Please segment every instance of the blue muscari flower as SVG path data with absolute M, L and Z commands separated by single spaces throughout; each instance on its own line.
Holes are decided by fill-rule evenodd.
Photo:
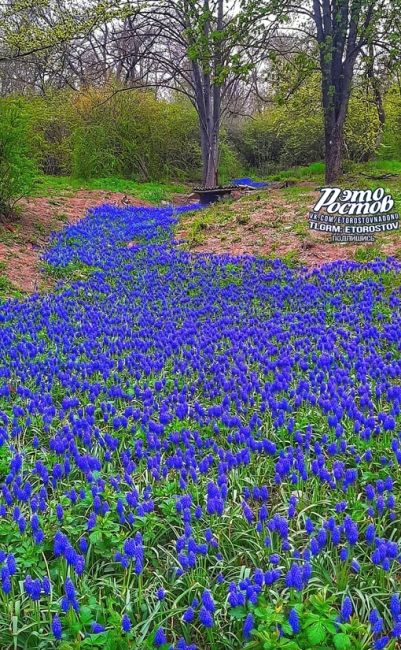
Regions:
M 42 581 L 42 588 L 45 595 L 50 595 L 51 591 L 51 584 L 49 578 L 46 576 L 45 576 Z
M 391 634 L 394 638 L 398 638 L 401 637 L 401 621 L 395 623 L 393 628 L 391 632 Z
M 71 606 L 71 603 L 67 596 L 63 596 L 61 600 L 61 609 L 63 613 L 67 613 L 69 610 Z
M 390 603 L 390 611 L 394 620 L 397 620 L 401 613 L 401 605 L 400 598 L 398 594 L 394 594 L 391 596 Z
M 374 523 L 373 525 L 372 523 L 368 525 L 365 534 L 365 538 L 368 543 L 373 543 L 376 533 Z
M 340 614 L 342 622 L 348 622 L 352 614 L 353 610 L 352 602 L 348 595 L 346 596 L 343 601 Z
M 51 625 L 53 635 L 57 640 L 61 640 L 62 636 L 62 627 L 60 619 L 58 615 L 57 614 L 53 616 L 52 623 Z
M 191 623 L 194 619 L 195 613 L 193 607 L 188 607 L 186 611 L 184 612 L 183 617 L 182 616 L 184 622 L 189 623 Z
M 373 501 L 375 497 L 375 490 L 373 486 L 369 482 L 365 487 L 366 499 L 367 497 L 368 501 Z
M 358 527 L 349 516 L 346 516 L 344 522 L 344 529 L 347 540 L 350 545 L 355 545 L 358 540 Z
M 215 605 L 212 597 L 210 592 L 208 590 L 204 590 L 201 597 L 203 605 L 209 612 L 213 613 L 215 610 Z
M 97 634 L 101 633 L 105 631 L 105 627 L 100 624 L 96 622 L 93 622 L 91 625 L 92 633 Z
M 91 512 L 88 519 L 87 524 L 87 530 L 90 531 L 95 527 L 96 523 L 96 514 L 95 512 Z
M 131 629 L 131 622 L 129 616 L 126 614 L 125 613 L 122 617 L 121 625 L 123 633 L 129 633 Z
M 12 587 L 10 579 L 8 575 L 6 576 L 2 574 L 1 581 L 2 579 L 2 589 L 5 594 L 9 594 L 11 591 Z
M 156 592 L 157 599 L 161 601 L 162 600 L 164 599 L 165 595 L 165 591 L 163 587 L 159 587 Z
M 322 528 L 318 531 L 316 538 L 317 541 L 320 549 L 325 546 L 327 539 L 327 535 L 326 531 Z
M 378 610 L 375 608 L 369 612 L 369 616 L 368 618 L 370 623 L 373 624 L 378 620 L 379 616 Z
M 254 626 L 254 618 L 252 613 L 248 613 L 245 619 L 243 626 L 243 633 L 245 640 L 249 639 Z
M 64 514 L 62 505 L 61 504 L 57 504 L 56 507 L 56 513 L 57 519 L 61 522 L 63 519 Z
M 306 518 L 305 525 L 305 529 L 309 536 L 314 530 L 314 526 L 310 518 Z
M 287 587 L 291 588 L 295 588 L 297 591 L 301 591 L 303 587 L 303 577 L 301 568 L 296 564 L 293 563 L 290 568 L 286 575 L 285 582 Z
M 64 554 L 65 551 L 68 543 L 66 536 L 64 535 L 59 531 L 57 531 L 54 537 L 54 545 L 53 547 L 54 553 L 56 557 Z
M 310 545 L 310 549 L 313 556 L 315 556 L 319 554 L 320 548 L 318 540 L 315 537 L 311 539 Z
M 374 634 L 378 634 L 383 631 L 383 627 L 384 625 L 383 620 L 379 615 L 377 610 L 373 609 L 370 613 L 369 616 L 369 620 L 371 627 L 372 631 Z
M 159 627 L 156 632 L 155 635 L 154 640 L 154 644 L 157 648 L 158 647 L 166 643 L 167 643 L 167 641 L 163 628 Z
M 67 598 L 71 601 L 75 599 L 75 589 L 72 581 L 68 576 L 65 581 L 65 591 Z
M 136 543 L 134 539 L 127 539 L 124 543 L 124 553 L 129 557 L 135 557 L 136 553 Z
M 331 530 L 331 540 L 333 545 L 337 547 L 341 540 L 341 533 L 340 529 L 336 526 Z
M 14 555 L 8 553 L 6 561 L 8 570 L 8 571 L 10 575 L 14 575 L 16 573 L 17 569 L 16 563 Z
M 199 620 L 202 625 L 208 628 L 209 628 L 213 627 L 214 623 L 212 615 L 209 610 L 207 610 L 204 606 L 200 609 L 199 614 Z
M 288 621 L 295 635 L 296 634 L 300 631 L 300 625 L 299 616 L 296 610 L 297 609 L 292 608 L 289 614 Z

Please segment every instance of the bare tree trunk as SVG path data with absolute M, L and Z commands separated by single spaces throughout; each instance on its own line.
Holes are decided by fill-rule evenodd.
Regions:
M 325 173 L 325 178 L 326 184 L 330 185 L 332 183 L 339 177 L 342 171 L 343 132 L 343 124 L 337 124 L 329 130 L 326 136 L 325 155 L 326 168 Z
M 345 87 L 348 82 L 344 78 L 342 92 L 337 94 L 336 101 L 326 92 L 327 85 L 322 74 L 324 119 L 325 139 L 325 180 L 328 185 L 334 182 L 342 174 L 342 159 L 344 139 L 344 124 L 347 112 L 349 95 L 349 90 Z
M 197 61 L 192 61 L 196 106 L 199 119 L 203 174 L 203 186 L 208 187 L 214 187 L 218 186 L 219 141 L 221 117 L 221 88 L 217 83 L 213 83 L 210 69 L 201 67 Z M 223 2 L 220 0 L 218 14 L 217 29 L 223 29 Z M 210 21 L 205 19 L 204 28 L 204 36 L 207 41 L 210 37 Z M 209 0 L 204 0 L 204 10 L 206 17 L 209 12 Z M 215 67 L 220 66 L 220 52 L 214 63 Z
M 348 107 L 349 91 L 343 86 L 343 92 L 337 96 L 335 104 L 330 96 L 323 102 L 324 106 L 325 148 L 325 182 L 329 185 L 338 179 L 342 172 L 342 164 L 344 137 L 344 125 Z M 346 84 L 346 78 L 344 78 L 342 83 Z
M 360 13 L 359 3 L 354 0 L 350 3 L 345 1 L 339 3 L 328 0 L 313 0 L 313 13 L 320 52 L 320 66 L 322 77 L 322 99 L 324 115 L 325 141 L 326 183 L 330 184 L 338 178 L 342 170 L 343 134 L 356 58 L 364 42 L 358 35 L 358 29 Z M 365 20 L 364 29 L 368 28 L 371 17 L 371 9 L 369 15 Z
M 214 187 L 218 185 L 218 164 L 219 160 L 218 149 L 218 132 L 214 128 L 210 134 L 201 126 L 201 144 L 203 168 L 203 185 L 206 187 Z

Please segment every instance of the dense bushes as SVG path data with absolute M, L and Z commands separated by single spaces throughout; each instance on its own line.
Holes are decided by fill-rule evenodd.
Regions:
M 270 173 L 276 170 L 298 165 L 305 165 L 324 158 L 324 141 L 323 118 L 319 81 L 318 76 L 312 76 L 293 94 L 269 104 L 251 119 L 246 119 L 230 128 L 230 134 L 241 156 L 244 166 L 262 175 Z M 364 161 L 374 156 L 377 143 L 379 124 L 375 107 L 369 96 L 356 88 L 351 98 L 349 111 L 345 126 L 345 155 L 347 159 L 358 162 Z M 401 106 L 398 117 L 401 121 Z
M 361 89 L 357 89 L 351 97 L 350 100 L 348 113 L 344 129 L 345 151 L 345 155 L 347 159 L 355 162 L 365 162 L 374 157 L 377 148 L 380 125 L 375 104 Z
M 384 106 L 386 117 L 386 122 L 382 138 L 381 144 L 378 150 L 379 157 L 386 159 L 392 159 L 401 160 L 401 94 L 399 85 L 395 85 L 389 89 L 384 98 Z
M 8 153 L 3 153 L 2 182 L 13 177 L 12 183 L 22 183 L 22 187 L 2 189 L 3 198 L 9 192 L 12 197 L 25 192 L 32 177 L 32 166 L 27 156 L 27 148 L 42 173 L 56 175 L 69 175 L 79 179 L 116 176 L 137 181 L 187 180 L 196 182 L 201 176 L 201 161 L 198 123 L 196 113 L 189 103 L 178 98 L 173 101 L 158 99 L 152 91 L 121 91 L 111 85 L 105 88 L 87 89 L 81 92 L 55 91 L 46 97 L 28 96 L 14 100 L 0 100 L 0 109 L 4 116 L 1 127 L 2 146 Z M 311 75 L 293 94 L 281 94 L 252 117 L 226 123 L 222 130 L 220 176 L 222 182 L 252 171 L 261 176 L 296 165 L 306 165 L 322 159 L 324 154 L 323 119 L 320 98 L 319 77 Z M 363 89 L 356 88 L 353 93 L 345 129 L 345 155 L 351 161 L 366 161 L 374 156 L 379 142 L 379 125 L 375 105 Z M 401 101 L 398 89 L 391 89 L 385 98 L 387 121 L 378 154 L 386 158 L 401 158 Z M 17 177 L 10 172 L 11 167 L 15 168 L 16 162 L 23 167 Z M 4 155 L 8 155 L 7 174 L 4 165 Z M 13 119 L 12 129 L 6 126 Z
M 253 119 L 244 120 L 234 137 L 238 148 L 247 167 L 252 168 L 263 174 L 267 173 L 273 169 L 305 164 L 321 159 L 323 155 L 323 127 L 319 92 L 316 92 L 315 84 L 307 84 L 291 97 L 290 101 L 268 104 L 264 110 L 255 115 Z
M 104 102 L 104 92 L 94 91 L 89 95 L 81 96 L 75 99 L 75 106 L 82 118 L 82 123 L 72 136 L 72 171 L 75 176 L 86 178 L 97 176 L 118 175 L 139 180 L 160 180 L 168 178 L 186 178 L 197 175 L 200 163 L 200 156 L 196 115 L 192 109 L 183 103 L 157 100 L 151 92 L 124 92 L 116 94 L 111 100 Z
M 18 200 L 29 192 L 33 182 L 35 167 L 28 150 L 27 123 L 25 114 L 19 102 L 7 100 L 0 103 L 0 217 L 9 216 Z
M 108 87 L 104 89 L 87 89 L 81 93 L 59 92 L 48 98 L 30 98 L 26 101 L 31 117 L 32 131 L 36 134 L 35 147 L 40 159 L 40 166 L 44 173 L 72 175 L 79 178 L 88 178 L 116 175 L 137 180 L 160 180 L 168 178 L 192 178 L 199 173 L 200 157 L 196 113 L 184 102 L 157 100 L 153 92 L 119 92 L 117 88 Z
M 111 86 L 101 89 L 87 89 L 81 93 L 71 92 L 56 92 L 46 97 L 27 97 L 22 100 L 30 118 L 32 155 L 38 159 L 39 167 L 45 174 L 66 175 L 84 179 L 113 176 L 118 176 L 139 181 L 184 180 L 199 180 L 201 173 L 201 160 L 197 114 L 189 103 L 178 98 L 173 101 L 157 99 L 154 93 L 149 91 L 124 91 Z M 223 128 L 220 159 L 221 177 L 225 180 L 242 173 L 237 151 L 227 139 Z

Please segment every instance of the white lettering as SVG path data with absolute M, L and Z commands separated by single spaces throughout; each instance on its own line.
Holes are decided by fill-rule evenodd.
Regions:
M 341 188 L 331 188 L 327 187 L 320 190 L 322 195 L 314 207 L 314 211 L 318 212 L 322 208 L 330 205 L 337 199 L 341 192 Z

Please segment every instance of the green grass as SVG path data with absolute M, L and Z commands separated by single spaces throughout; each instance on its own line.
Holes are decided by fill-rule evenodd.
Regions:
M 190 186 L 179 183 L 147 182 L 143 183 L 132 180 L 115 177 L 98 178 L 85 180 L 63 176 L 52 176 L 44 175 L 37 178 L 32 192 L 32 196 L 56 197 L 62 195 L 74 194 L 78 189 L 99 190 L 124 193 L 152 203 L 158 203 L 163 200 L 169 200 L 176 193 L 184 193 L 189 191 Z M 363 174 L 372 174 L 376 175 L 392 173 L 401 175 L 401 161 L 383 160 L 376 160 L 365 163 L 357 163 L 345 162 L 344 181 L 348 178 L 364 187 L 375 188 L 381 182 L 374 179 L 367 179 Z M 306 181 L 315 182 L 317 187 L 324 184 L 324 175 L 325 167 L 324 162 L 318 161 L 305 166 L 297 166 L 270 174 L 267 179 L 273 181 L 283 181 L 301 182 Z M 289 194 L 294 194 L 298 191 L 293 187 L 287 188 Z M 256 179 L 261 180 L 256 173 L 249 174 Z M 301 188 L 300 192 L 307 191 Z M 394 182 L 390 178 L 388 182 Z
M 218 202 L 200 211 L 187 212 L 181 223 L 187 231 L 187 237 L 190 247 L 198 245 L 204 241 L 207 230 L 214 227 L 220 227 L 223 229 L 229 222 L 235 218 L 235 214 L 230 208 L 233 203 L 232 199 L 226 199 Z
M 280 171 L 268 176 L 268 180 L 275 181 L 300 180 L 311 180 L 318 182 L 322 182 L 324 178 L 324 174 L 325 166 L 323 162 L 315 162 L 305 166 L 300 166 L 292 167 L 286 170 Z
M 355 165 L 355 167 L 360 168 L 366 173 L 377 173 L 379 174 L 384 173 L 388 173 L 401 174 L 401 161 L 391 160 L 375 160 L 363 164 Z
M 6 246 L 11 246 L 19 241 L 19 237 L 20 227 L 14 225 L 14 229 L 11 231 L 6 228 L 3 224 L 0 224 L 0 243 Z
M 91 190 L 101 190 L 113 192 L 119 192 L 133 196 L 139 199 L 153 203 L 158 203 L 163 200 L 169 200 L 174 193 L 186 192 L 188 188 L 182 184 L 151 182 L 142 183 L 131 180 L 115 177 L 99 178 L 86 180 L 73 178 L 65 176 L 53 176 L 43 175 L 36 179 L 31 195 L 37 197 L 54 197 L 62 195 L 71 195 L 80 189 Z
M 57 266 L 52 266 L 44 262 L 42 262 L 42 271 L 50 278 L 57 280 L 65 280 L 70 281 L 87 280 L 95 271 L 99 270 L 98 268 L 89 266 L 81 262 L 72 262 L 65 267 Z
M 307 185 L 290 185 L 289 187 L 283 188 L 279 191 L 282 193 L 283 198 L 291 202 L 297 202 L 304 203 L 306 199 L 306 205 L 310 207 L 310 199 L 309 195 L 311 191 L 311 187 Z M 307 194 L 307 197 L 303 196 Z
M 5 301 L 10 298 L 24 298 L 24 293 L 15 286 L 6 276 L 1 273 L 6 269 L 6 265 L 4 262 L 0 262 L 0 303 Z
M 381 254 L 380 247 L 376 244 L 372 244 L 374 245 L 361 246 L 356 249 L 355 257 L 355 261 L 364 263 L 373 261 L 373 260 L 384 256 Z
M 354 179 L 358 176 L 365 186 L 371 187 L 377 186 L 375 179 L 367 179 L 362 175 L 367 174 L 379 175 L 384 174 L 401 174 L 401 161 L 389 160 L 376 160 L 365 163 L 361 163 L 345 162 L 344 169 L 344 178 L 351 177 Z M 319 184 L 323 184 L 324 180 L 325 166 L 324 162 L 315 162 L 305 166 L 298 166 L 277 172 L 267 177 L 269 181 L 313 181 Z
M 292 250 L 280 256 L 276 256 L 275 254 L 266 255 L 266 259 L 270 259 L 272 260 L 279 259 L 290 268 L 295 268 L 301 264 L 299 257 L 299 252 L 296 250 Z

